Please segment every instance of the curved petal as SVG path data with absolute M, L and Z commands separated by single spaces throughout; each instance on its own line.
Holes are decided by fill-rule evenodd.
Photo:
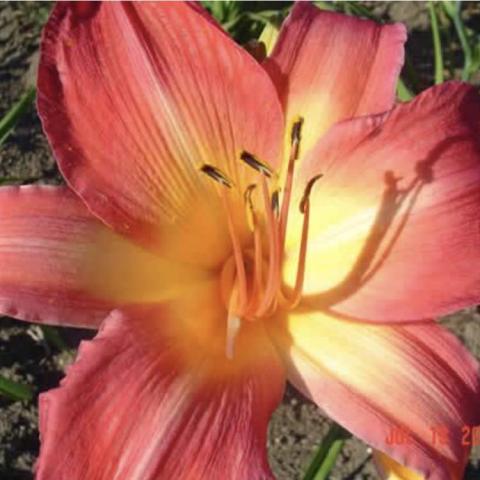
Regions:
M 460 480 L 471 448 L 464 439 L 464 427 L 480 424 L 480 377 L 478 364 L 456 338 L 434 322 L 399 325 L 377 325 L 347 321 L 320 312 L 309 314 L 294 314 L 284 321 L 277 319 L 272 324 L 272 335 L 287 365 L 288 379 L 338 423 L 369 444 L 411 469 L 420 472 L 430 480 Z
M 112 309 L 124 304 L 159 301 L 177 295 L 191 284 L 204 278 L 206 273 L 161 259 L 145 251 L 112 232 L 90 213 L 79 199 L 69 189 L 61 187 L 28 186 L 24 187 L 2 187 L 0 193 L 0 313 L 28 321 L 90 327 L 96 327 Z
M 311 194 L 311 217 L 305 285 L 305 307 L 332 309 L 341 314 L 370 321 L 408 321 L 434 317 L 477 303 L 480 299 L 480 233 L 478 215 L 480 204 L 480 99 L 475 90 L 467 85 L 450 83 L 428 90 L 410 103 L 398 106 L 390 114 L 345 122 L 334 127 L 304 161 L 297 184 L 297 202 L 308 179 L 321 171 L 324 175 Z M 288 283 L 293 285 L 296 269 L 295 251 L 297 251 L 303 218 L 295 207 L 289 231 L 290 261 L 286 263 L 285 273 Z
M 391 458 L 379 451 L 374 451 L 373 456 L 374 462 L 382 479 L 387 480 L 424 480 L 423 476 L 416 472 L 403 466 Z M 454 480 L 461 480 L 459 478 Z
M 181 250 L 180 255 L 189 256 L 189 249 L 196 249 L 193 260 L 214 263 L 223 254 L 229 244 L 224 220 L 219 222 L 218 199 L 211 181 L 198 171 L 204 162 L 221 167 L 239 186 L 248 177 L 248 167 L 239 167 L 240 152 L 245 149 L 274 165 L 278 162 L 283 124 L 281 108 L 275 89 L 264 70 L 196 7 L 186 2 L 135 2 L 78 4 L 58 2 L 44 31 L 38 81 L 38 106 L 43 125 L 62 172 L 71 186 L 84 200 L 91 210 L 117 231 L 136 238 L 151 246 L 159 241 L 163 251 Z M 201 228 L 204 239 L 202 250 L 189 239 Z M 169 241 L 169 232 L 183 229 L 184 235 Z
M 250 479 L 255 480 L 272 479 L 266 456 L 266 434 L 269 417 L 281 399 L 284 383 L 284 373 L 276 352 L 259 325 L 248 324 L 240 334 L 237 355 L 233 360 L 227 360 L 223 351 L 217 352 L 216 337 L 205 339 L 204 330 L 212 327 L 212 319 L 221 312 L 212 302 L 218 295 L 208 287 L 183 301 L 183 305 L 130 309 L 127 313 L 115 311 L 106 321 L 99 335 L 91 342 L 82 344 L 77 361 L 69 371 L 61 387 L 41 396 L 40 409 L 41 449 L 37 475 L 38 480 L 128 479 L 133 480 L 181 479 L 192 480 Z M 199 336 L 208 342 L 199 344 Z
M 403 45 L 406 39 L 406 30 L 402 24 L 380 25 L 374 22 L 332 12 L 321 10 L 310 3 L 301 1 L 296 3 L 284 24 L 273 52 L 265 65 L 278 89 L 286 114 L 286 126 L 290 127 L 298 115 L 305 119 L 302 131 L 302 150 L 305 154 L 333 123 L 356 116 L 383 112 L 392 108 L 395 97 L 395 88 L 404 57 Z

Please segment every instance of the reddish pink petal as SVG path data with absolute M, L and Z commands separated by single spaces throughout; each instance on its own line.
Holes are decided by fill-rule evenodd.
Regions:
M 420 472 L 430 480 L 461 480 L 473 437 L 465 438 L 465 430 L 480 424 L 480 377 L 478 364 L 456 338 L 433 322 L 404 325 L 378 325 L 347 321 L 322 313 L 292 314 L 285 322 L 278 318 L 272 324 L 272 333 L 288 367 L 288 378 L 293 384 L 317 403 L 329 416 L 376 449 L 384 452 L 409 469 Z
M 93 246 L 92 239 L 106 228 L 90 214 L 84 206 L 71 192 L 64 188 L 28 186 L 30 187 L 2 187 L 0 191 L 0 313 L 24 320 L 80 326 L 96 327 L 112 307 L 111 303 L 97 297 L 94 292 L 88 290 L 88 284 L 79 272 L 88 256 L 84 252 Z
M 61 2 L 56 7 L 45 29 L 40 63 L 38 106 L 43 125 L 63 173 L 71 186 L 86 202 L 92 211 L 119 231 L 150 244 L 161 237 L 164 252 L 183 241 L 176 238 L 169 243 L 167 231 L 185 229 L 184 239 L 198 236 L 199 229 L 203 230 L 203 247 L 191 257 L 215 257 L 212 262 L 225 253 L 228 237 L 224 228 L 225 221 L 219 221 L 218 202 L 211 180 L 198 170 L 205 162 L 220 167 L 237 183 L 246 178 L 248 167 L 239 167 L 241 150 L 245 149 L 274 165 L 280 161 L 279 153 L 283 122 L 280 104 L 274 87 L 264 70 L 196 7 L 184 2 L 136 2 L 91 4 L 84 8 Z
M 198 315 L 187 320 L 194 329 L 179 327 L 186 319 L 175 318 L 168 309 L 136 310 L 126 316 L 119 312 L 112 313 L 96 339 L 81 346 L 79 357 L 60 388 L 43 395 L 40 401 L 40 422 L 42 446 L 38 465 L 37 480 L 111 480 L 115 478 L 133 480 L 180 479 L 185 480 L 273 480 L 266 458 L 266 434 L 269 417 L 281 399 L 285 376 L 276 353 L 260 326 L 249 323 L 242 332 L 234 360 L 227 360 L 221 350 L 217 352 L 214 338 L 203 344 L 205 315 L 214 316 L 220 310 L 213 308 L 204 311 L 201 299 L 185 299 L 183 307 Z
M 81 201 L 68 189 L 60 187 L 30 186 L 26 187 L 4 187 L 0 189 L 0 314 L 5 314 L 29 321 L 95 327 L 102 321 L 110 310 L 124 304 L 159 301 L 166 298 L 174 298 L 205 277 L 205 273 L 163 260 L 139 248 L 109 230 L 89 212 Z
M 406 32 L 402 24 L 383 25 L 349 16 L 321 10 L 310 3 L 301 1 L 296 3 L 283 26 L 271 57 L 265 65 L 276 85 L 285 107 L 287 128 L 291 125 L 297 115 L 305 118 L 302 137 L 302 152 L 307 152 L 327 129 L 338 121 L 361 115 L 379 113 L 390 109 L 393 105 L 397 80 L 403 61 Z
M 480 230 L 479 225 L 480 193 L 480 99 L 474 89 L 466 85 L 450 83 L 429 90 L 410 103 L 399 106 L 383 117 L 360 119 L 335 126 L 305 160 L 297 185 L 297 203 L 308 179 L 321 171 L 325 175 L 312 192 L 312 226 L 309 238 L 305 292 L 305 304 L 313 308 L 329 308 L 340 314 L 370 321 L 407 321 L 433 317 L 480 302 Z M 298 250 L 298 237 L 303 219 L 295 204 L 292 213 L 290 247 Z M 287 265 L 286 272 L 289 283 L 293 283 L 296 266 L 294 261 Z

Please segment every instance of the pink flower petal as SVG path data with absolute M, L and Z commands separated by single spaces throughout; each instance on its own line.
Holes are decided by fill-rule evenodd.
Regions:
M 218 352 L 211 338 L 203 345 L 205 315 L 214 316 L 219 309 L 209 308 L 205 312 L 202 297 L 183 300 L 182 313 L 185 307 L 198 315 L 187 319 L 192 330 L 184 326 L 185 317 L 173 315 L 169 308 L 137 309 L 129 311 L 127 315 L 116 311 L 107 319 L 99 335 L 92 341 L 82 345 L 77 361 L 69 371 L 61 387 L 41 396 L 40 404 L 40 423 L 42 444 L 36 480 L 111 480 L 115 478 L 133 480 L 182 479 L 273 480 L 266 457 L 266 434 L 269 417 L 281 399 L 284 385 L 284 374 L 277 355 L 265 334 L 259 334 L 259 324 L 248 324 L 238 343 L 235 359 L 227 360 L 222 350 Z
M 297 250 L 303 217 L 296 208 L 307 180 L 318 173 L 325 174 L 314 188 L 311 198 L 312 221 L 308 248 L 304 306 L 316 309 L 329 308 L 340 314 L 370 321 L 408 321 L 434 317 L 480 302 L 480 233 L 478 212 L 480 207 L 480 99 L 474 89 L 466 85 L 450 83 L 428 90 L 410 103 L 398 106 L 389 115 L 353 120 L 333 127 L 305 160 L 298 178 L 296 195 L 290 228 L 290 247 L 292 252 Z M 287 281 L 293 285 L 296 268 L 295 254 L 285 268 Z
M 277 87 L 286 112 L 286 124 L 288 129 L 298 115 L 305 119 L 302 135 L 302 152 L 306 153 L 329 127 L 338 121 L 361 115 L 378 113 L 391 109 L 395 98 L 395 89 L 404 56 L 403 45 L 406 39 L 406 32 L 403 24 L 381 25 L 374 22 L 336 13 L 321 10 L 310 3 L 302 1 L 296 3 L 283 26 L 271 57 L 265 65 Z
M 0 193 L 0 313 L 21 319 L 36 322 L 89 327 L 96 327 L 112 309 L 124 304 L 158 301 L 182 295 L 193 284 L 205 278 L 207 274 L 201 271 L 164 260 L 136 246 L 109 230 L 89 212 L 82 202 L 69 189 L 61 187 L 29 186 L 25 187 L 2 187 Z
M 307 314 L 294 314 L 284 321 L 278 318 L 271 323 L 272 334 L 288 367 L 288 380 L 308 396 L 333 419 L 374 448 L 383 452 L 410 469 L 420 472 L 429 480 L 461 480 L 471 444 L 464 441 L 464 429 L 480 424 L 480 377 L 478 364 L 457 339 L 433 321 L 406 325 L 377 325 L 343 320 L 320 312 Z
M 91 210 L 115 229 L 150 245 L 160 241 L 163 252 L 182 245 L 182 240 L 169 238 L 169 231 L 185 230 L 183 238 L 188 244 L 179 254 L 184 259 L 214 263 L 222 256 L 229 245 L 223 222 L 219 220 L 218 199 L 211 180 L 198 170 L 203 163 L 217 165 L 239 184 L 248 176 L 246 167 L 239 161 L 241 150 L 246 149 L 272 165 L 278 164 L 283 124 L 281 108 L 274 86 L 265 71 L 209 19 L 204 12 L 186 2 L 136 2 L 93 4 L 84 8 L 61 2 L 56 6 L 44 32 L 38 84 L 38 106 L 43 125 L 63 173 L 70 185 L 85 201 Z M 203 230 L 203 244 L 194 246 L 189 238 L 198 236 L 198 230 Z M 190 254 L 195 247 L 201 251 Z

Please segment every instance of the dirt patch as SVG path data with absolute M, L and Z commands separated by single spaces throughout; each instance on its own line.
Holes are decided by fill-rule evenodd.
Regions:
M 76 347 L 82 338 L 91 338 L 91 332 L 64 329 L 61 334 L 71 349 L 60 351 L 43 341 L 38 327 L 0 317 L 0 373 L 12 379 L 34 385 L 37 394 L 56 386 L 63 374 L 65 366 L 72 361 Z M 11 3 L 1 2 L 0 10 L 0 115 L 4 112 L 34 80 L 34 69 L 41 26 L 47 17 L 50 6 L 44 3 Z M 316 447 L 327 431 L 329 423 L 312 403 L 304 399 L 292 389 L 288 388 L 283 401 L 273 416 L 269 430 L 269 450 L 271 464 L 279 480 L 295 480 L 300 478 Z M 38 452 L 37 407 L 36 398 L 31 402 L 12 402 L 0 397 L 0 478 L 4 480 L 28 480 L 32 478 L 31 470 Z M 43 183 L 59 182 L 60 178 L 33 108 L 22 120 L 9 140 L 0 151 L 0 177 L 28 178 Z M 431 78 L 431 35 L 424 30 L 428 25 L 428 17 L 424 3 L 410 2 L 389 4 L 384 2 L 373 5 L 381 18 L 405 21 L 411 32 L 408 48 L 423 84 L 427 85 Z M 369 449 L 358 439 L 347 440 L 337 466 L 331 476 L 332 480 L 372 480 L 377 478 L 371 464 Z M 476 355 L 480 358 L 480 317 L 472 309 L 450 317 L 445 321 Z M 475 450 L 465 478 L 472 480 L 480 478 L 480 453 Z

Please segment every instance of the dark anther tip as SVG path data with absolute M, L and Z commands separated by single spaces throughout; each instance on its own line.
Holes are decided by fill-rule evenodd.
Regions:
M 294 123 L 291 130 L 291 143 L 293 144 L 298 143 L 296 144 L 300 143 L 301 137 L 301 132 L 304 120 L 303 117 L 298 117 L 298 118 Z
M 228 177 L 228 176 L 215 166 L 207 164 L 203 164 L 200 168 L 200 171 L 219 183 L 229 188 L 233 187 L 233 182 Z
M 270 178 L 274 173 L 271 167 L 264 163 L 260 161 L 252 154 L 246 151 L 243 151 L 240 156 L 240 159 L 249 166 L 259 172 Z

